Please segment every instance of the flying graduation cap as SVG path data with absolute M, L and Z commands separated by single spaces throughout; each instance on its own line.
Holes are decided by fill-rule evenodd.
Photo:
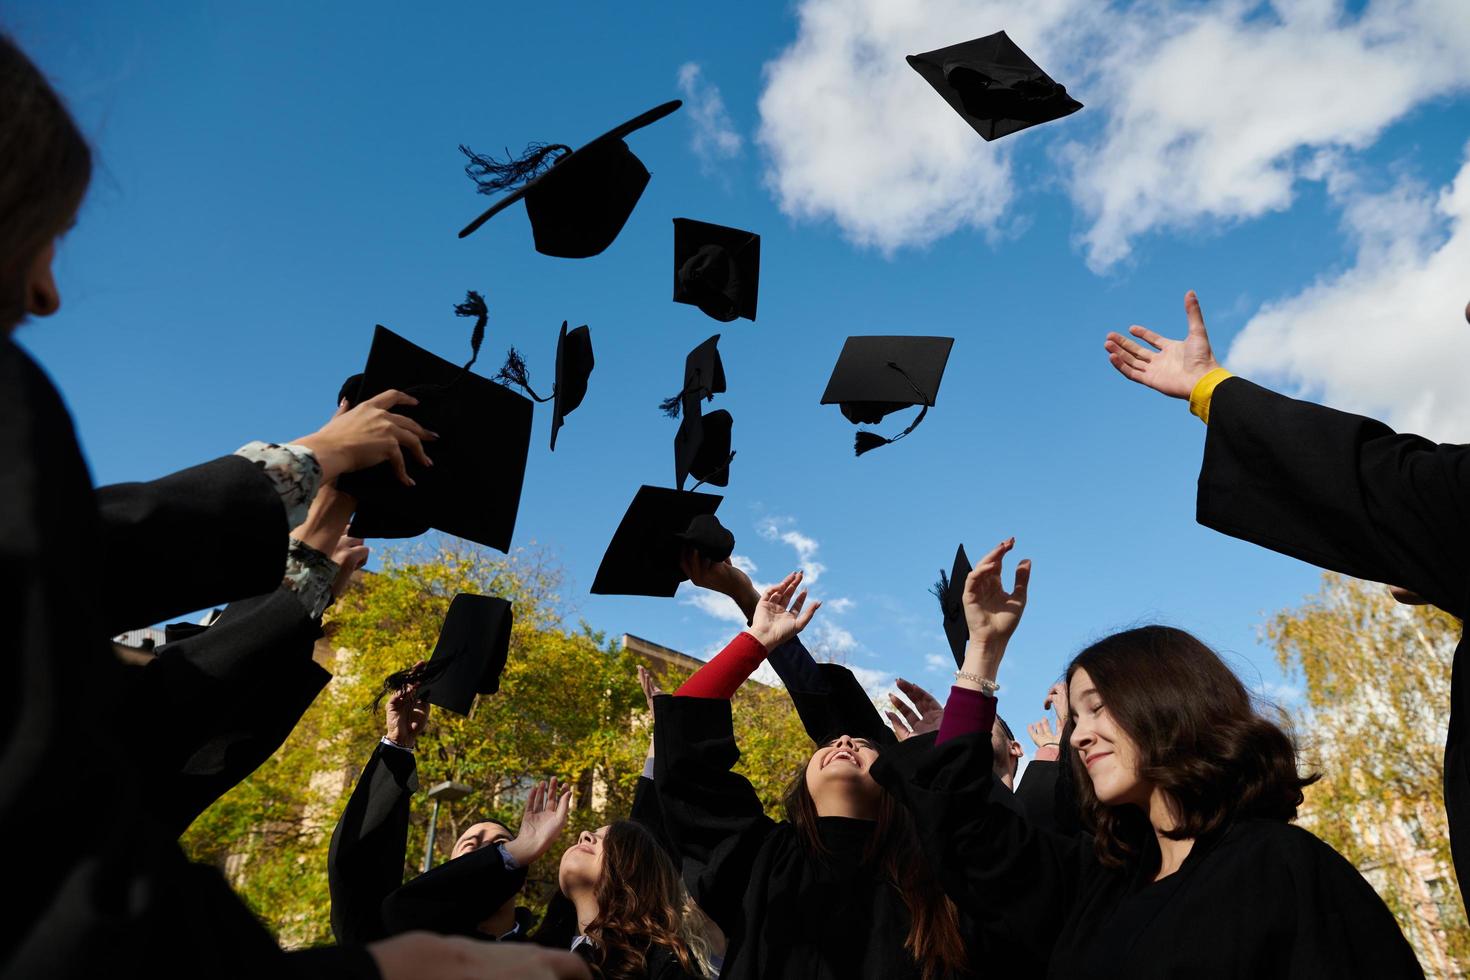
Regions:
M 939 578 L 930 591 L 939 600 L 945 634 L 950 646 L 957 668 L 962 666 L 968 641 L 968 627 L 963 608 L 963 598 L 966 580 L 973 568 L 961 543 L 957 550 L 951 570 L 948 576 L 941 570 Z
M 640 488 L 617 528 L 598 569 L 591 590 L 592 594 L 672 597 L 685 577 L 679 564 L 684 551 L 691 548 L 712 563 L 728 560 L 735 544 L 733 535 L 714 517 L 723 496 L 644 485 Z
M 888 414 L 915 405 L 921 406 L 920 412 L 910 425 L 895 436 L 883 437 L 865 430 L 857 432 L 855 440 L 855 454 L 859 455 L 907 436 L 921 423 L 935 400 L 954 338 L 913 336 L 854 336 L 847 338 L 821 400 L 822 404 L 838 403 L 844 417 L 855 424 L 877 424 Z
M 624 142 L 625 137 L 669 115 L 682 105 L 679 99 L 658 106 L 622 124 L 576 150 L 561 144 L 530 144 L 520 157 L 509 157 L 504 161 L 459 146 L 469 160 L 465 169 L 483 194 L 508 193 L 458 233 L 465 238 L 497 213 L 524 198 L 537 252 L 553 257 L 582 258 L 599 254 L 611 244 L 626 222 L 649 181 L 650 173 Z
M 683 386 L 678 393 L 664 400 L 659 406 L 667 416 L 683 418 L 674 438 L 676 485 L 680 490 L 690 474 L 700 483 L 724 486 L 728 484 L 730 463 L 735 455 L 731 448 L 733 417 L 725 409 L 703 414 L 701 403 L 726 390 L 725 373 L 717 345 L 721 335 L 716 334 L 692 350 L 686 358 Z
M 589 329 L 585 324 L 568 332 L 567 321 L 563 321 L 558 339 L 555 367 L 555 384 L 550 396 L 539 396 L 531 386 L 529 372 L 523 356 L 513 347 L 508 351 L 506 362 L 494 380 L 502 383 L 521 388 L 537 403 L 553 401 L 553 419 L 551 432 L 550 449 L 554 451 L 558 432 L 566 416 L 580 405 L 586 393 L 594 362 Z
M 917 55 L 907 56 L 907 61 L 981 137 L 988 141 L 1068 115 L 1084 107 L 1066 93 L 1065 86 L 1055 82 L 1002 32 Z
M 461 715 L 468 715 L 477 694 L 493 694 L 499 690 L 499 680 L 507 659 L 513 619 L 511 602 L 502 598 L 462 593 L 454 597 L 445 616 L 433 654 L 424 666 L 396 672 L 386 679 L 379 697 L 415 684 L 421 685 L 421 692 L 429 702 Z
M 396 538 L 417 536 L 432 528 L 504 551 L 509 549 L 519 505 L 528 453 L 533 406 L 530 400 L 469 370 L 477 357 L 486 317 L 484 300 L 473 292 L 455 312 L 476 317 L 469 361 L 461 367 L 423 349 L 381 325 L 376 327 L 364 372 L 345 382 L 338 394 L 354 405 L 393 388 L 418 398 L 419 405 L 395 407 L 395 412 L 408 416 L 441 437 L 426 447 L 435 463 L 428 468 L 405 454 L 406 467 L 415 486 L 401 484 L 389 463 L 339 477 L 338 486 L 359 501 L 350 532 L 359 537 Z
M 756 317 L 760 259 L 760 236 L 755 233 L 685 218 L 674 218 L 674 302 L 697 306 L 710 317 L 726 323 L 740 317 L 754 321 Z

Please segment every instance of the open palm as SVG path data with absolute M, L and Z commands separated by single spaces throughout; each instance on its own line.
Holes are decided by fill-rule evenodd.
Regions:
M 1113 366 L 1125 377 L 1172 397 L 1189 398 L 1199 380 L 1219 366 L 1213 355 L 1197 295 L 1191 290 L 1185 295 L 1185 308 L 1188 326 L 1186 338 L 1182 341 L 1166 338 L 1147 328 L 1137 325 L 1129 327 L 1129 333 L 1153 347 L 1152 351 L 1116 332 L 1108 332 L 1104 345 Z
M 967 577 L 963 597 L 963 607 L 971 641 L 1006 643 L 1015 630 L 1025 608 L 1031 568 L 1030 559 L 1024 559 L 1017 565 L 1014 588 L 1008 592 L 1003 587 L 1001 577 L 1004 556 L 1014 547 L 1015 538 L 1000 543 L 981 559 Z

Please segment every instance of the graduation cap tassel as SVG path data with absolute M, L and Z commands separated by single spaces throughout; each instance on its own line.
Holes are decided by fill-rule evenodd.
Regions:
M 723 473 L 728 473 L 729 467 L 736 455 L 736 451 L 731 451 L 726 458 L 724 465 L 708 473 L 705 477 L 701 479 L 691 488 L 691 492 L 696 491 L 707 481 L 716 477 Z
M 459 654 L 443 656 L 422 665 L 396 671 L 388 675 L 370 703 L 364 707 L 372 712 L 378 711 L 382 700 L 385 696 L 404 691 L 411 685 L 419 685 L 419 699 L 426 697 L 428 692 L 425 686 L 441 677 Z
M 550 400 L 550 396 L 544 397 L 537 395 L 530 385 L 528 369 L 524 358 L 517 349 L 511 347 L 508 351 L 505 363 L 493 380 L 500 383 L 521 388 L 534 400 L 539 403 Z
M 465 302 L 455 305 L 454 312 L 459 317 L 476 317 L 476 322 L 472 331 L 471 342 L 472 356 L 463 368 L 466 372 L 476 361 L 484 337 L 488 314 L 486 302 L 481 294 L 472 290 L 467 292 Z
M 941 569 L 937 583 L 929 589 L 930 594 L 934 595 L 939 602 L 942 614 L 948 618 L 950 612 L 950 607 L 947 598 L 950 587 L 949 575 Z
M 855 440 L 855 455 L 860 456 L 867 452 L 888 444 L 891 440 L 865 430 L 861 430 L 856 433 Z
M 907 372 L 894 361 L 888 361 L 887 366 L 900 374 L 918 397 L 921 410 L 912 423 L 898 434 L 890 438 L 882 437 L 868 431 L 860 431 L 856 434 L 855 445 L 855 455 L 860 456 L 883 445 L 891 444 L 909 435 L 924 419 L 932 401 L 914 382 Z
M 677 419 L 680 415 L 682 399 L 684 392 L 680 393 L 665 399 L 660 404 L 660 409 L 666 417 Z
M 512 156 L 507 147 L 505 160 L 499 160 L 492 156 L 476 153 L 462 143 L 458 148 L 469 160 L 464 171 L 477 185 L 478 193 L 491 194 L 521 186 L 547 170 L 563 156 L 572 152 L 570 147 L 560 144 L 530 143 L 519 157 Z

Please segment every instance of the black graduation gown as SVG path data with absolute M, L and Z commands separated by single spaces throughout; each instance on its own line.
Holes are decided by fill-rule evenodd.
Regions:
M 381 902 L 382 918 L 389 934 L 419 929 L 478 938 L 490 938 L 478 930 L 479 925 L 502 907 L 521 890 L 527 875 L 526 868 L 509 869 L 497 847 L 486 846 L 443 863 L 401 885 Z M 515 939 L 529 938 L 516 933 Z
M 131 719 L 124 670 L 112 652 L 108 637 L 124 629 L 271 590 L 279 583 L 285 556 L 285 515 L 270 482 L 242 458 L 223 459 L 158 483 L 134 485 L 126 505 L 100 513 L 66 410 L 50 381 L 12 341 L 0 338 L 0 588 L 0 616 L 9 634 L 3 652 L 9 699 L 0 730 L 0 838 L 8 842 L 6 875 L 24 885 L 24 901 L 12 902 L 0 920 L 0 976 L 55 978 L 377 976 L 372 960 L 362 949 L 339 948 L 298 955 L 285 954 L 214 869 L 191 864 L 142 804 L 135 755 L 148 749 L 119 739 Z M 178 569 L 178 548 L 187 545 L 188 574 L 163 574 Z M 138 549 L 129 554 L 110 543 L 132 541 Z M 91 564 L 98 540 L 109 543 Z
M 693 883 L 696 900 L 728 937 L 722 980 L 789 977 L 803 980 L 919 977 L 919 969 L 903 947 L 911 919 L 900 894 L 860 861 L 873 822 L 840 818 L 820 818 L 818 830 L 831 855 L 822 858 L 811 855 L 792 825 L 767 818 L 751 784 L 729 769 L 738 758 L 728 700 L 662 696 L 655 698 L 656 783 L 668 831 L 682 855 L 685 878 Z
M 334 937 L 342 944 L 370 942 L 400 930 L 387 930 L 382 918 L 383 901 L 403 883 L 412 796 L 418 788 L 414 753 L 378 743 L 360 775 L 332 835 L 327 860 L 331 921 Z
M 293 593 L 280 590 L 228 605 L 212 626 L 159 648 L 157 658 L 141 670 L 137 697 L 149 699 L 165 725 L 148 744 L 155 749 L 164 745 L 177 756 L 165 769 L 163 752 L 151 751 L 142 758 L 159 772 L 159 786 L 146 797 L 163 825 L 179 833 L 228 790 L 250 775 L 280 747 L 331 676 L 312 659 L 312 650 L 321 630 Z
M 667 947 L 660 945 L 654 945 L 646 952 L 644 977 L 648 980 L 703 980 L 701 973 L 684 971 L 677 956 Z M 618 972 L 617 964 L 608 964 L 605 973 L 599 973 L 596 968 L 597 957 L 594 949 L 587 943 L 578 946 L 574 952 L 595 968 L 592 974 L 596 977 Z
M 909 808 L 919 825 L 929 859 L 941 868 L 945 889 L 962 909 L 987 920 L 1019 951 L 1049 963 L 1046 976 L 1071 980 L 1223 977 L 1259 979 L 1305 977 L 1422 977 L 1415 955 L 1386 906 L 1356 870 L 1329 846 L 1296 825 L 1264 819 L 1241 819 L 1212 839 L 1198 840 L 1180 871 L 1154 883 L 1134 871 L 1111 871 L 1097 862 L 1090 839 L 1041 831 L 1010 809 L 990 801 L 991 751 L 987 734 L 961 736 L 935 748 L 933 736 L 911 739 L 880 756 L 873 776 Z
M 1470 446 L 1436 444 L 1416 436 L 1397 434 L 1377 421 L 1279 395 L 1240 378 L 1229 378 L 1215 388 L 1198 490 L 1196 519 L 1205 526 L 1331 570 L 1362 579 L 1405 587 L 1462 620 L 1470 606 Z M 1466 679 L 1466 645 L 1462 637 L 1453 659 L 1450 716 L 1444 759 L 1444 793 L 1457 876 L 1461 884 L 1470 880 L 1470 679 Z

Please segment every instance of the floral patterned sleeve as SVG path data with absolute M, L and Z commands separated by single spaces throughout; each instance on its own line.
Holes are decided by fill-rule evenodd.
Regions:
M 311 619 L 319 619 L 333 599 L 331 588 L 340 568 L 324 553 L 292 537 L 289 541 L 286 569 L 281 588 L 294 593 L 301 602 Z
M 274 484 L 286 511 L 287 529 L 295 528 L 305 521 L 309 507 L 319 488 L 322 478 L 322 470 L 311 449 L 295 444 L 279 444 L 254 441 L 240 448 L 234 453 L 256 464 Z

